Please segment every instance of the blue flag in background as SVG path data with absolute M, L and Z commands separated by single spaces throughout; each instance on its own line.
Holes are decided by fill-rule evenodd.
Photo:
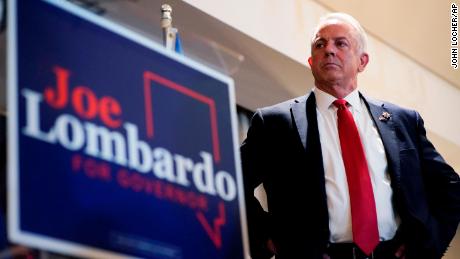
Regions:
M 174 49 L 176 53 L 183 54 L 183 52 L 180 36 L 178 31 L 176 34 L 175 46 Z

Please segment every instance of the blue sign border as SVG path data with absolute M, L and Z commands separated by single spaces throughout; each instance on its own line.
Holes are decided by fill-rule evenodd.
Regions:
M 8 0 L 8 19 L 7 58 L 8 114 L 9 118 L 8 125 L 8 234 L 11 241 L 51 251 L 88 257 L 126 258 L 126 255 L 116 253 L 83 245 L 23 231 L 20 227 L 20 204 L 19 175 L 20 163 L 19 152 L 18 101 L 17 91 L 18 87 L 17 54 L 17 26 L 16 22 L 17 8 L 15 0 Z M 223 82 L 228 86 L 229 104 L 230 105 L 232 134 L 238 194 L 238 200 L 244 253 L 248 256 L 248 242 L 246 222 L 246 215 L 244 202 L 242 172 L 240 166 L 238 143 L 236 111 L 234 91 L 234 83 L 232 79 L 184 56 L 175 53 L 167 50 L 160 45 L 139 34 L 111 21 L 105 19 L 66 1 L 58 0 L 41 0 L 89 22 L 152 50 Z

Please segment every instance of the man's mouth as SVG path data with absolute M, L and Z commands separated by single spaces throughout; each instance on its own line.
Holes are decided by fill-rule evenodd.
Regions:
M 337 64 L 332 62 L 328 62 L 328 63 L 323 64 L 323 68 L 327 68 L 325 69 L 332 68 L 337 68 L 341 67 Z

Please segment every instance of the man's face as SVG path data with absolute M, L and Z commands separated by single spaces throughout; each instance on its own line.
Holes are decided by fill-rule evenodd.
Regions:
M 332 82 L 351 82 L 350 79 L 355 81 L 359 72 L 363 71 L 368 61 L 368 55 L 364 53 L 360 54 L 358 48 L 357 34 L 353 28 L 347 24 L 338 22 L 328 24 L 321 28 L 317 34 L 312 46 L 311 56 L 308 60 L 314 77 L 317 84 L 322 85 L 326 85 Z

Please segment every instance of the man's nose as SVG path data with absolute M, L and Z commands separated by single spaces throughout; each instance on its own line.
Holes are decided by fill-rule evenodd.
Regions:
M 334 44 L 333 44 L 329 42 L 328 42 L 325 47 L 325 55 L 328 56 L 335 56 L 336 50 Z

